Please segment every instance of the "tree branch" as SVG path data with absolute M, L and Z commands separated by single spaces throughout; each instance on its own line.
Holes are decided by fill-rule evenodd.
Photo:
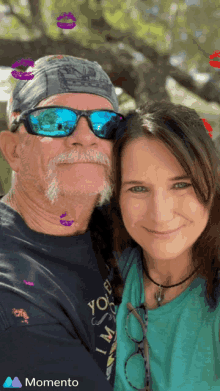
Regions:
M 14 12 L 12 6 L 9 1 L 10 0 L 3 0 L 4 5 L 7 5 L 10 9 L 9 13 L 8 11 L 4 12 L 5 16 L 13 16 L 25 27 L 31 32 L 33 31 L 33 27 L 31 22 L 27 22 L 29 21 L 21 15 L 18 15 L 20 14 Z
M 206 59 L 209 58 L 209 54 L 208 54 L 204 51 L 196 40 L 191 36 L 192 41 L 196 44 L 198 48 L 203 54 L 206 58 Z
M 219 84 L 210 82 L 202 87 L 197 86 L 191 76 L 185 72 L 173 66 L 168 63 L 168 55 L 165 59 L 157 53 L 157 64 L 152 63 L 151 59 L 147 58 L 140 62 L 135 61 L 132 51 L 125 44 L 123 48 L 117 44 L 107 43 L 99 45 L 94 49 L 86 48 L 72 39 L 65 37 L 65 39 L 58 42 L 50 38 L 46 37 L 42 42 L 42 38 L 36 39 L 30 42 L 24 41 L 5 39 L 0 40 L 0 44 L 1 66 L 9 66 L 18 58 L 31 58 L 35 60 L 40 57 L 52 54 L 71 54 L 77 57 L 86 58 L 91 61 L 98 61 L 111 79 L 115 86 L 123 88 L 126 93 L 136 100 L 137 104 L 147 97 L 150 99 L 156 99 L 158 100 L 169 99 L 166 91 L 165 84 L 167 76 L 173 77 L 179 84 L 208 102 L 211 101 L 220 104 Z
M 43 22 L 41 10 L 40 4 L 39 0 L 29 0 L 29 6 L 32 17 L 32 20 L 34 24 L 41 32 L 43 36 L 45 36 L 47 35 L 46 30 L 46 28 Z

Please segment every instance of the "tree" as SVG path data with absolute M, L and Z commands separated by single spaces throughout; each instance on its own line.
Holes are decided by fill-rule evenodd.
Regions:
M 168 76 L 170 76 L 189 91 L 194 93 L 206 101 L 220 103 L 220 84 L 219 69 L 211 67 L 209 63 L 209 57 L 215 50 L 220 49 L 219 26 L 220 10 L 212 0 L 203 0 L 201 7 L 198 0 L 81 0 L 74 2 L 70 0 L 11 0 L 0 0 L 2 6 L 0 40 L 1 65 L 10 67 L 14 62 L 22 58 L 30 58 L 35 61 L 40 57 L 51 54 L 70 54 L 93 61 L 97 61 L 107 73 L 115 86 L 122 88 L 124 93 L 119 99 L 119 103 L 127 99 L 133 98 L 137 105 L 149 99 L 155 99 L 160 101 L 169 99 L 165 84 Z M 64 12 L 70 12 L 76 17 L 76 27 L 70 30 L 59 29 L 56 18 Z M 211 76 L 207 82 L 201 85 L 194 81 L 190 71 L 195 67 L 201 72 L 208 72 Z M 171 56 L 183 53 L 184 60 L 181 65 L 175 66 L 170 63 Z M 20 66 L 20 70 L 27 69 Z
M 81 0 L 74 3 L 70 0 L 60 2 L 56 0 L 26 0 L 28 5 L 24 5 L 24 0 L 2 0 L 1 2 L 5 7 L 4 16 L 1 21 L 0 45 L 1 49 L 1 65 L 10 66 L 19 58 L 31 58 L 35 60 L 42 56 L 50 54 L 71 54 L 91 60 L 97 60 L 108 74 L 115 86 L 120 87 L 139 104 L 147 99 L 169 100 L 165 85 L 167 75 L 173 77 L 178 83 L 207 101 L 220 103 L 219 84 L 219 73 L 209 65 L 209 56 L 215 49 L 218 42 L 220 12 L 211 0 L 204 0 L 202 7 L 196 4 L 197 0 L 146 0 L 102 0 Z M 57 27 L 56 20 L 64 11 L 73 13 L 76 19 L 76 27 L 71 30 L 64 30 Z M 212 78 L 202 87 L 196 84 L 189 72 L 192 66 L 197 66 L 199 70 L 211 72 Z M 186 54 L 182 67 L 176 67 L 169 62 L 170 56 L 184 50 Z M 136 59 L 138 52 L 140 59 Z

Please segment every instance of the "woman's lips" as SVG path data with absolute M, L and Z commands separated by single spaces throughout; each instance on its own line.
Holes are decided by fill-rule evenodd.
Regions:
M 158 233 L 152 232 L 149 230 L 145 228 L 150 234 L 158 238 L 163 239 L 169 238 L 173 235 L 177 233 L 183 226 L 181 226 L 181 227 L 175 230 L 176 231 L 172 231 L 165 233 Z
M 72 22 L 74 23 L 65 23 L 57 22 L 57 26 L 60 28 L 65 29 L 71 29 L 75 27 L 76 25 L 76 23 Z M 68 18 L 74 20 L 72 21 L 76 21 L 76 19 L 72 13 L 70 12 L 67 14 L 65 13 L 61 15 L 56 19 L 59 20 L 60 20 L 64 18 Z

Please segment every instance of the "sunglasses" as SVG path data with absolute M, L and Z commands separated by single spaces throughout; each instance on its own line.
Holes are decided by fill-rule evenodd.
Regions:
M 21 123 L 23 123 L 28 133 L 30 134 L 48 137 L 57 138 L 66 137 L 71 135 L 75 129 L 79 120 L 82 116 L 86 118 L 90 128 L 97 137 L 105 139 L 116 139 L 116 132 L 119 125 L 125 118 L 122 114 L 109 110 L 78 110 L 67 108 L 64 106 L 50 106 L 43 108 L 36 108 L 24 111 L 12 123 L 11 132 L 15 132 Z
M 146 331 L 148 324 L 148 318 L 146 313 L 144 304 L 138 307 L 134 308 L 131 303 L 127 303 L 127 307 L 129 312 L 126 319 L 125 329 L 128 337 L 134 342 L 138 345 L 138 351 L 130 355 L 127 359 L 125 363 L 125 374 L 126 378 L 132 389 L 140 391 L 150 391 L 150 376 L 149 353 L 149 349 L 148 342 L 146 338 Z M 144 324 L 143 319 L 146 319 Z

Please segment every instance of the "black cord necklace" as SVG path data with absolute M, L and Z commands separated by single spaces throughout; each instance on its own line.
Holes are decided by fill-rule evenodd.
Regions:
M 159 294 L 157 293 L 155 293 L 155 299 L 157 300 L 158 306 L 161 306 L 161 304 L 160 304 L 164 298 L 164 295 L 160 294 L 162 293 L 162 288 L 171 288 L 182 284 L 186 281 L 198 270 L 202 263 L 195 269 L 193 273 L 191 273 L 189 277 L 188 277 L 183 281 L 177 284 L 169 286 L 165 286 L 161 284 L 156 283 L 153 279 L 149 276 L 148 271 L 145 267 L 144 259 L 143 254 L 143 250 L 142 252 L 142 263 L 144 271 L 146 275 L 152 282 L 158 286 L 159 286 Z

